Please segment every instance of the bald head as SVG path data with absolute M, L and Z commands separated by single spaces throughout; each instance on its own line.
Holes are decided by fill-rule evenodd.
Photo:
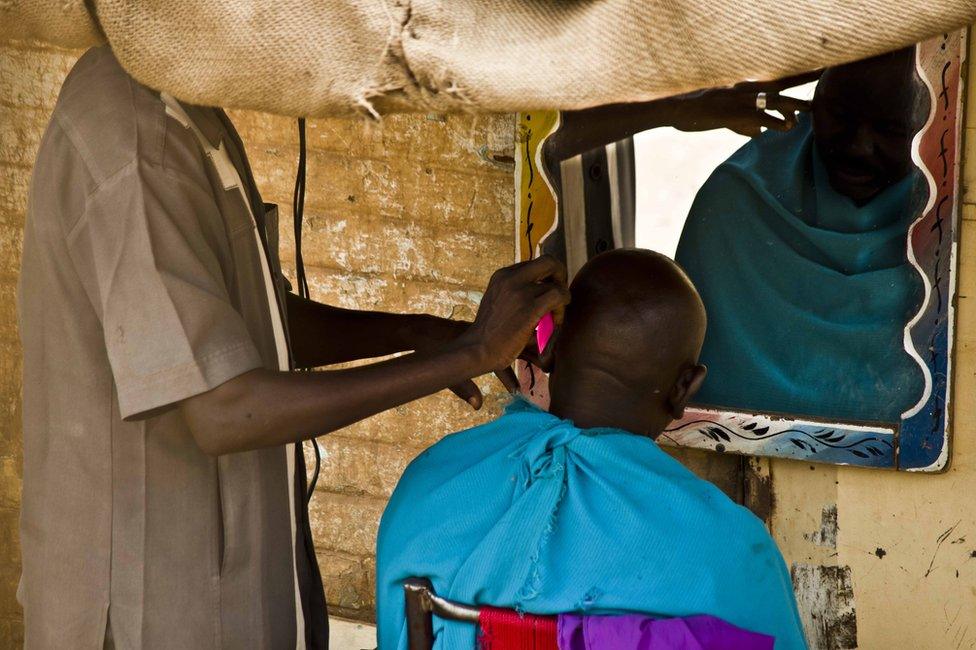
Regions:
M 697 363 L 706 327 L 705 307 L 690 280 L 670 258 L 651 251 L 639 249 L 619 249 L 594 257 L 579 271 L 571 286 L 572 299 L 554 345 L 554 365 L 550 381 L 553 413 L 575 420 L 580 426 L 614 426 L 656 437 L 673 417 L 677 417 L 704 377 L 704 369 Z

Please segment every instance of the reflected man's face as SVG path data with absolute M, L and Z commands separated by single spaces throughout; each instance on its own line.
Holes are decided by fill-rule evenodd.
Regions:
M 910 49 L 824 71 L 814 96 L 813 121 L 815 140 L 833 188 L 859 205 L 864 205 L 886 188 L 904 178 L 912 168 L 911 153 L 914 118 L 913 72 L 914 50 Z

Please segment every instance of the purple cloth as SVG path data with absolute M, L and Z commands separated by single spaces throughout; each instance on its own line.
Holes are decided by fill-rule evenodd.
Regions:
M 772 650 L 774 646 L 773 637 L 744 630 L 713 616 L 704 615 L 681 618 L 655 619 L 643 615 L 591 616 L 572 614 L 563 614 L 558 617 L 558 650 Z

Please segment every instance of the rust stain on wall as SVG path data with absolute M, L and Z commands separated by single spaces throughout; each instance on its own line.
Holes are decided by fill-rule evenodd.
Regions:
M 857 647 L 857 624 L 852 582 L 852 574 L 850 566 L 834 566 L 810 564 L 794 564 L 790 572 L 809 647 L 819 650 L 845 650 Z M 828 504 L 822 507 L 820 528 L 812 533 L 804 533 L 803 537 L 815 545 L 829 549 L 836 549 L 838 537 L 838 512 L 836 504 Z M 879 557 L 883 557 L 884 551 L 880 549 Z
M 820 529 L 808 534 L 804 534 L 805 539 L 817 545 L 833 549 L 837 547 L 838 519 L 837 507 L 835 503 L 823 507 L 821 518 L 821 525 Z
M 750 509 L 756 516 L 769 526 L 771 521 L 774 505 L 774 500 L 769 460 L 764 458 L 750 457 L 745 460 L 745 465 L 743 469 L 744 493 L 744 505 Z
M 819 566 L 794 563 L 791 572 L 792 581 L 809 647 L 819 650 L 848 650 L 857 648 L 857 622 L 850 566 Z

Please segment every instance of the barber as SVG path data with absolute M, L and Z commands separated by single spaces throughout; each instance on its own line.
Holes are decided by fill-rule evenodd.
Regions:
M 421 315 L 397 315 L 344 310 L 305 300 L 285 291 L 275 248 L 277 215 L 262 204 L 237 133 L 223 111 L 181 103 L 139 84 L 122 69 L 109 48 L 88 50 L 66 79 L 36 159 L 26 223 L 19 302 L 20 329 L 24 352 L 24 459 L 22 529 L 23 574 L 18 596 L 24 608 L 26 648 L 325 648 L 329 642 L 324 597 L 307 522 L 302 441 L 449 387 L 477 408 L 482 396 L 471 379 L 494 370 L 511 390 L 516 386 L 510 365 L 522 352 L 539 317 L 566 304 L 565 272 L 549 257 L 494 274 L 472 325 Z M 312 373 L 290 371 L 403 352 L 413 353 L 351 369 Z

